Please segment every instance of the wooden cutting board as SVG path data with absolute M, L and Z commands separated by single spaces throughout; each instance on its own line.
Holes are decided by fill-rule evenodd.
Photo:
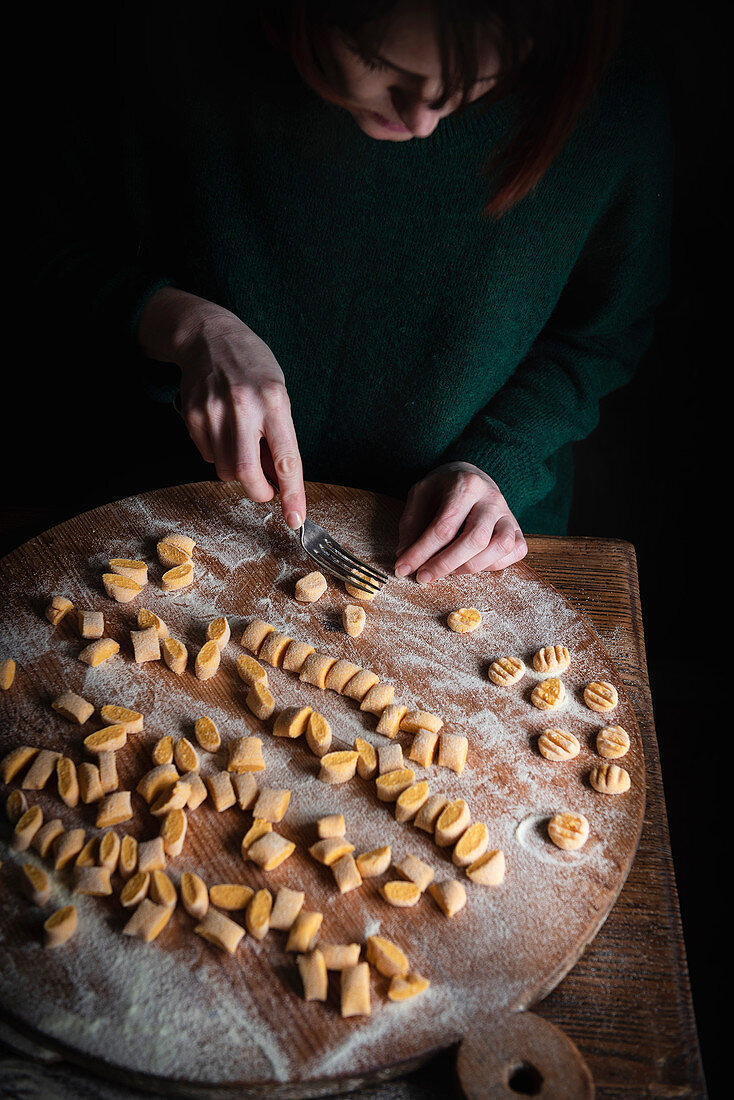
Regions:
M 398 1005 L 386 999 L 387 981 L 372 973 L 372 1016 L 341 1019 L 336 974 L 326 1004 L 304 1002 L 294 958 L 285 952 L 285 933 L 271 932 L 261 944 L 246 935 L 233 958 L 202 941 L 182 907 L 150 946 L 120 935 L 128 915 L 115 900 L 74 896 L 68 875 L 55 875 L 52 901 L 42 910 L 23 900 L 18 889 L 21 856 L 2 841 L 0 1005 L 18 1027 L 95 1071 L 163 1094 L 304 1096 L 341 1090 L 412 1068 L 440 1049 L 460 1042 L 457 1069 L 467 1097 L 517 1095 L 517 1086 L 566 1100 L 593 1095 L 593 1084 L 578 1051 L 555 1027 L 526 1010 L 557 984 L 600 928 L 623 884 L 638 844 L 644 809 L 644 765 L 639 731 L 617 671 L 595 632 L 558 593 L 522 562 L 499 574 L 453 577 L 424 588 L 409 580 L 390 582 L 367 608 L 368 626 L 360 639 L 350 639 L 341 628 L 341 610 L 351 599 L 335 581 L 316 605 L 295 602 L 294 581 L 312 567 L 274 504 L 253 504 L 235 484 L 200 483 L 157 491 L 96 509 L 43 533 L 0 561 L 3 604 L 0 658 L 14 656 L 19 670 L 11 690 L 0 693 L 1 753 L 18 743 L 42 745 L 83 760 L 82 739 L 100 724 L 96 716 L 81 728 L 53 712 L 49 702 L 67 688 L 95 704 L 117 703 L 143 712 L 146 726 L 118 755 L 121 787 L 131 789 L 150 764 L 150 747 L 164 734 L 193 739 L 193 723 L 202 713 L 213 717 L 226 741 L 249 733 L 262 737 L 266 768 L 259 785 L 292 789 L 290 808 L 277 830 L 297 844 L 296 853 L 274 872 L 261 872 L 240 857 L 240 841 L 252 818 L 236 807 L 218 815 L 208 801 L 190 815 L 185 849 L 167 868 L 176 883 L 184 870 L 197 871 L 208 883 L 237 881 L 274 891 L 283 884 L 306 891 L 306 906 L 323 912 L 322 940 L 359 943 L 375 932 L 397 942 L 432 986 L 424 995 Z M 247 711 L 235 664 L 242 627 L 256 616 L 325 653 L 352 660 L 396 687 L 396 701 L 441 715 L 447 730 L 469 737 L 468 763 L 460 777 L 445 768 L 414 769 L 433 791 L 465 800 L 507 859 L 506 881 L 493 889 L 472 884 L 428 834 L 395 819 L 392 805 L 377 800 L 373 782 L 358 778 L 335 788 L 318 781 L 318 762 L 303 742 L 277 738 Z M 426 896 L 412 909 L 391 908 L 378 892 L 385 875 L 341 896 L 329 871 L 308 856 L 318 816 L 342 811 L 356 853 L 389 843 L 396 860 L 410 852 L 434 867 L 436 881 L 457 877 L 467 886 L 468 905 L 451 920 Z M 307 486 L 310 515 L 357 555 L 391 570 L 401 502 L 364 492 L 314 483 Z M 227 615 L 233 632 L 217 676 L 200 683 L 190 670 L 178 679 L 161 663 L 134 664 L 129 636 L 140 607 L 150 608 L 195 654 L 213 617 Z M 355 737 L 388 744 L 354 702 L 268 669 L 276 706 L 310 704 L 331 722 L 335 748 L 352 747 Z M 83 645 L 70 616 L 54 629 L 42 614 L 52 594 L 70 597 L 77 608 L 103 609 L 108 633 L 121 644 L 120 655 L 92 670 L 76 658 Z M 626 727 L 633 745 L 622 763 L 632 777 L 631 791 L 621 797 L 598 794 L 588 783 L 598 729 L 611 722 Z M 535 649 L 563 642 L 572 652 L 563 710 L 543 713 L 530 704 Z M 166 596 L 160 589 L 155 543 L 172 530 L 194 537 L 194 587 Z M 108 600 L 100 579 L 110 557 L 144 558 L 150 565 L 150 584 L 131 604 Z M 547 840 L 547 818 L 563 808 L 581 812 L 591 821 L 590 839 L 578 853 L 561 852 Z M 50 910 L 74 900 L 81 920 L 75 938 L 56 952 L 42 950 L 40 928 Z M 537 752 L 537 735 L 550 725 L 574 732 L 583 746 L 578 758 L 552 764 Z M 51 783 L 46 791 L 27 793 L 51 816 L 94 833 L 94 807 L 65 808 Z M 619 689 L 619 706 L 604 719 L 583 705 L 583 686 L 593 679 L 610 680 Z M 530 669 L 519 685 L 503 690 L 487 679 L 488 663 L 504 654 L 520 655 Z M 445 627 L 449 610 L 472 605 L 484 613 L 480 631 L 457 636 Z M 146 839 L 156 834 L 157 823 L 134 792 L 135 821 L 118 828 Z M 202 754 L 202 775 L 226 766 L 225 746 L 216 758 Z M 406 757 L 411 737 L 399 734 Z

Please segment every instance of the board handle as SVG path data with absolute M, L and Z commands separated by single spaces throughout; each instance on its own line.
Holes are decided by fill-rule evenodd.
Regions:
M 520 1011 L 472 1017 L 471 1027 L 459 1046 L 457 1061 L 458 1077 L 467 1100 L 504 1100 L 508 1098 L 535 1097 L 539 1100 L 594 1100 L 594 1086 L 591 1074 L 579 1050 L 561 1030 L 546 1020 L 530 1012 Z

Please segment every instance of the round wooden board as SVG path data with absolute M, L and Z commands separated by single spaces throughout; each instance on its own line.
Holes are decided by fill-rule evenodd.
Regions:
M 53 528 L 0 561 L 4 602 L 0 657 L 14 656 L 18 670 L 11 690 L 0 693 L 1 755 L 18 742 L 44 746 L 83 760 L 82 738 L 99 726 L 98 711 L 106 702 L 128 706 L 145 714 L 145 728 L 117 755 L 121 787 L 133 790 L 150 763 L 150 748 L 163 733 L 192 739 L 195 718 L 207 713 L 216 721 L 225 743 L 217 756 L 202 753 L 202 775 L 226 767 L 226 742 L 248 733 L 262 737 L 266 766 L 258 785 L 292 789 L 289 811 L 276 829 L 297 844 L 296 854 L 269 874 L 241 860 L 240 841 L 252 818 L 236 807 L 217 815 L 209 800 L 190 815 L 185 849 L 167 868 L 176 883 L 184 870 L 198 871 L 207 883 L 239 881 L 275 892 L 281 884 L 306 891 L 306 907 L 323 912 L 322 941 L 362 943 L 377 932 L 402 945 L 414 969 L 432 980 L 428 992 L 401 1005 L 387 1000 L 387 980 L 372 972 L 372 1016 L 341 1019 L 338 974 L 332 974 L 327 1003 L 304 1002 L 294 958 L 285 951 L 285 933 L 271 932 L 262 943 L 247 935 L 231 958 L 200 939 L 180 905 L 159 939 L 149 945 L 119 934 L 129 914 L 115 900 L 73 895 L 68 874 L 54 874 L 54 896 L 43 910 L 22 899 L 18 887 L 20 865 L 28 856 L 0 842 L 2 869 L 0 1004 L 15 1022 L 93 1069 L 167 1093 L 216 1096 L 238 1089 L 299 1096 L 337 1090 L 409 1066 L 466 1036 L 458 1069 L 468 1095 L 505 1096 L 511 1066 L 545 1059 L 544 1077 L 567 1082 L 541 1095 L 590 1095 L 591 1086 L 572 1044 L 524 1010 L 555 986 L 599 929 L 621 888 L 637 847 L 644 810 L 644 762 L 637 724 L 615 668 L 596 634 L 563 597 L 522 562 L 500 574 L 452 577 L 425 588 L 410 580 L 391 581 L 367 608 L 368 627 L 358 640 L 341 629 L 341 609 L 352 600 L 334 580 L 318 603 L 304 606 L 293 599 L 295 580 L 313 567 L 274 504 L 253 504 L 235 484 L 196 483 L 109 504 Z M 280 739 L 248 712 L 235 666 L 243 626 L 255 616 L 324 653 L 352 660 L 396 686 L 395 700 L 442 716 L 446 729 L 469 737 L 469 757 L 461 777 L 446 768 L 413 766 L 434 792 L 467 799 L 474 820 L 488 824 L 491 846 L 505 852 L 508 874 L 499 888 L 474 885 L 427 833 L 395 820 L 392 806 L 377 800 L 373 781 L 356 778 L 341 786 L 324 785 L 305 741 Z M 387 874 L 341 896 L 330 871 L 309 857 L 317 817 L 342 811 L 356 853 L 390 843 L 394 861 L 411 852 L 434 868 L 436 881 L 457 877 L 467 888 L 468 904 L 448 920 L 427 894 L 413 909 L 393 909 L 379 893 Z M 391 570 L 401 503 L 369 493 L 313 483 L 307 486 L 310 516 L 358 556 Z M 213 617 L 227 615 L 233 634 L 216 677 L 200 683 L 190 670 L 177 678 L 161 663 L 134 664 L 129 634 L 141 606 L 155 611 L 195 654 Z M 310 704 L 331 722 L 335 748 L 352 747 L 356 736 L 383 746 L 376 722 L 349 699 L 302 683 L 292 673 L 268 669 L 276 706 Z M 120 655 L 90 669 L 76 658 L 83 645 L 71 614 L 55 629 L 43 615 L 52 594 L 68 595 L 76 607 L 104 610 L 107 633 L 121 643 Z M 606 723 L 625 726 L 633 744 L 622 764 L 631 774 L 632 789 L 624 796 L 603 796 L 589 786 L 597 732 Z M 565 643 L 572 652 L 563 709 L 540 713 L 528 701 L 538 677 L 529 662 L 537 647 Z M 174 529 L 194 537 L 195 586 L 167 596 L 160 589 L 155 543 Z M 131 604 L 120 605 L 107 598 L 100 579 L 110 557 L 142 558 L 150 563 L 149 584 Z M 579 852 L 561 852 L 547 840 L 547 819 L 561 808 L 582 812 L 591 822 L 590 838 Z M 50 911 L 73 900 L 79 910 L 79 930 L 65 948 L 42 951 L 41 924 Z M 45 791 L 27 793 L 51 817 L 95 833 L 95 807 L 62 805 L 52 780 Z M 583 746 L 578 757 L 561 765 L 548 762 L 537 752 L 537 735 L 550 725 L 574 732 Z M 65 688 L 93 702 L 97 712 L 83 728 L 66 722 L 49 705 Z M 506 653 L 521 656 L 530 670 L 516 686 L 500 689 L 486 677 L 490 661 Z M 610 680 L 619 689 L 619 706 L 606 718 L 583 704 L 583 686 L 593 679 Z M 457 636 L 446 628 L 446 614 L 463 605 L 483 611 L 482 628 Z M 158 824 L 134 792 L 135 820 L 117 828 L 148 839 Z M 400 733 L 406 758 L 412 738 Z

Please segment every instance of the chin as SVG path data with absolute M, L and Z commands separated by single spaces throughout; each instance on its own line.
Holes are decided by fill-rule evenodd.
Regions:
M 361 130 L 369 136 L 377 140 L 390 141 L 408 141 L 413 139 L 414 135 L 408 130 L 393 130 L 381 123 L 374 113 L 366 109 L 351 112 Z

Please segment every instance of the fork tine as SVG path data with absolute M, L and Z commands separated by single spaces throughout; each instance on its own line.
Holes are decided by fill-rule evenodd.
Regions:
M 305 550 L 309 557 L 328 572 L 343 581 L 348 581 L 353 584 L 352 578 L 352 574 L 337 568 L 329 564 L 321 557 L 308 550 Z
M 391 578 L 380 570 L 364 562 L 347 551 L 337 543 L 329 536 L 322 540 L 322 547 L 327 548 L 340 556 L 351 565 L 356 567 L 367 574 L 370 579 L 372 578 L 385 583 Z
M 352 567 L 347 567 L 339 557 L 331 554 L 330 549 L 322 545 L 317 548 L 318 557 L 314 559 L 325 565 L 330 565 L 333 570 L 338 569 L 344 580 L 363 591 L 372 595 L 376 594 L 381 586 L 371 578 L 359 576 Z

